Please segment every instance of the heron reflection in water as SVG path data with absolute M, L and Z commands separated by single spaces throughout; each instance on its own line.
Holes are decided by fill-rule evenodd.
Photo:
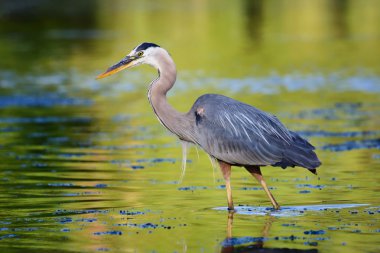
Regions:
M 234 211 L 230 180 L 231 166 L 243 167 L 257 179 L 265 191 L 275 209 L 280 209 L 279 205 L 269 190 L 261 172 L 261 167 L 269 165 L 285 168 L 297 166 L 304 167 L 316 175 L 316 168 L 321 164 L 315 153 L 312 145 L 296 133 L 289 130 L 274 116 L 252 106 L 222 95 L 212 94 L 205 94 L 198 98 L 188 113 L 181 113 L 177 111 L 167 102 L 166 94 L 174 85 L 176 78 L 176 65 L 167 51 L 154 43 L 142 43 L 136 47 L 118 63 L 112 66 L 105 72 L 97 77 L 99 79 L 116 73 L 124 69 L 144 64 L 151 65 L 158 70 L 158 78 L 151 82 L 148 92 L 148 99 L 159 121 L 171 132 L 178 136 L 183 146 L 183 157 L 182 176 L 185 170 L 187 148 L 188 142 L 199 146 L 213 159 L 217 160 L 225 180 L 227 193 L 228 209 Z
M 284 253 L 288 252 L 297 253 L 318 253 L 318 249 L 301 249 L 281 248 L 269 247 L 265 246 L 265 242 L 270 239 L 270 230 L 273 223 L 275 222 L 276 218 L 270 215 L 267 215 L 260 237 L 233 237 L 233 220 L 235 213 L 229 211 L 227 219 L 227 235 L 225 239 L 221 244 L 221 253 L 252 253 L 256 252 L 265 253 Z

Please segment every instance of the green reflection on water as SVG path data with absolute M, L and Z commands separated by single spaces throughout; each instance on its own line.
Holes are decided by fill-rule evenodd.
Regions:
M 157 73 L 146 66 L 98 83 L 94 77 L 142 41 L 153 41 L 168 49 L 177 63 L 180 79 L 168 98 L 174 107 L 185 112 L 198 96 L 208 92 L 223 93 L 277 115 L 290 128 L 305 134 L 316 147 L 323 164 L 317 177 L 300 168 L 291 169 L 265 168 L 264 172 L 281 206 L 302 206 L 355 203 L 370 205 L 353 208 L 306 212 L 286 217 L 235 214 L 231 232 L 237 248 L 253 244 L 269 249 L 308 249 L 321 251 L 378 252 L 379 225 L 378 174 L 380 156 L 378 147 L 346 146 L 348 150 L 337 152 L 322 147 L 354 141 L 379 140 L 379 63 L 379 1 L 71 1 L 52 2 L 40 1 L 1 1 L 0 12 L 0 142 L 1 172 L 0 195 L 0 249 L 5 252 L 50 252 L 58 249 L 63 252 L 111 251 L 117 252 L 224 252 L 233 249 L 228 244 L 228 213 L 212 209 L 226 204 L 221 173 L 214 171 L 205 153 L 192 149 L 189 155 L 190 163 L 183 183 L 179 185 L 181 149 L 175 138 L 167 133 L 156 120 L 146 99 L 146 86 Z M 236 204 L 269 207 L 264 193 L 245 171 L 235 167 L 233 171 L 233 189 Z

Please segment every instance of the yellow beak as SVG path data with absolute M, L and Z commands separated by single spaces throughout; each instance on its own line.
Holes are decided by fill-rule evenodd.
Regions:
M 127 56 L 126 58 L 122 60 L 118 63 L 114 65 L 109 68 L 103 73 L 97 76 L 96 79 L 100 79 L 114 74 L 122 70 L 130 67 L 133 66 L 133 61 L 137 58 Z

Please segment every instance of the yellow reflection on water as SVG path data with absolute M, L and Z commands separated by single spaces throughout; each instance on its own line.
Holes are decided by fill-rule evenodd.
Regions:
M 225 76 L 234 76 L 252 74 L 265 74 L 273 70 L 282 72 L 297 69 L 309 71 L 316 67 L 324 70 L 365 67 L 378 72 L 377 62 L 380 32 L 376 25 L 380 22 L 380 15 L 375 11 L 380 4 L 378 1 L 299 1 L 190 1 L 184 2 L 164 1 L 159 4 L 148 1 L 128 2 L 124 1 L 98 2 L 98 16 L 99 27 L 115 32 L 115 38 L 99 45 L 98 51 L 103 55 L 104 60 L 118 59 L 139 43 L 145 41 L 152 41 L 168 49 L 173 55 L 180 69 L 209 71 Z

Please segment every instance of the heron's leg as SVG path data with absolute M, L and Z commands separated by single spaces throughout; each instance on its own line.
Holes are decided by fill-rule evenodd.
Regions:
M 229 211 L 233 211 L 234 209 L 232 197 L 231 185 L 230 181 L 231 169 L 231 165 L 222 161 L 218 161 L 224 178 L 225 179 L 226 187 L 227 194 L 228 208 Z
M 220 252 L 223 253 L 229 253 L 234 252 L 234 246 L 232 234 L 233 218 L 234 212 L 228 212 L 227 229 L 227 235 L 224 241 L 223 242 L 224 245 L 222 247 Z
M 232 238 L 232 234 L 233 218 L 234 212 L 229 212 L 228 214 L 227 229 L 227 237 L 228 239 Z
M 273 206 L 276 210 L 280 209 L 280 207 L 273 196 L 269 190 L 263 177 L 259 166 L 246 166 L 245 168 L 256 178 L 264 189 L 270 200 Z

